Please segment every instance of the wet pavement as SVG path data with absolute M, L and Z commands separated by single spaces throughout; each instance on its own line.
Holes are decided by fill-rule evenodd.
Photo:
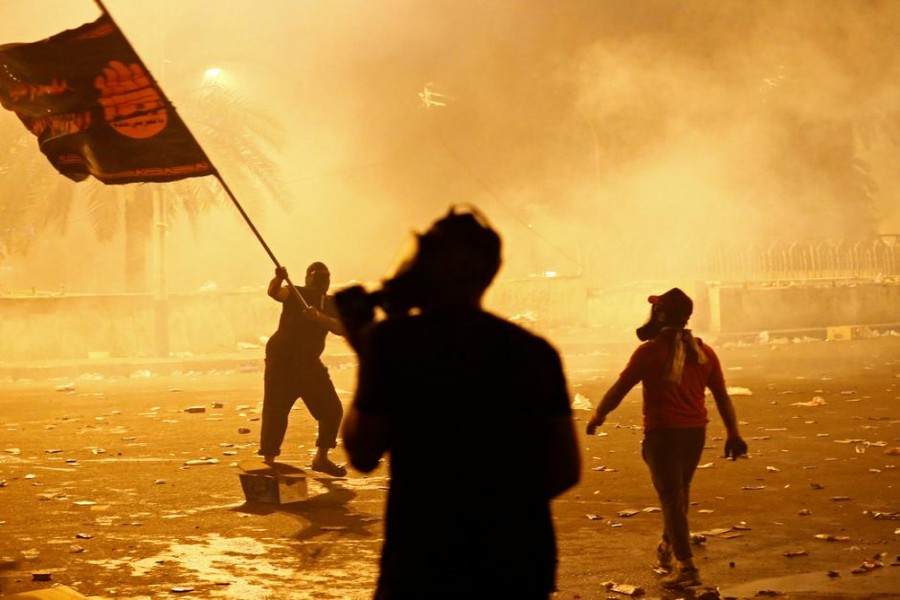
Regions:
M 261 360 L 251 353 L 212 360 L 91 362 L 48 365 L 4 365 L 0 372 L 0 597 L 61 584 L 99 598 L 370 599 L 377 568 L 387 479 L 384 466 L 368 477 L 352 472 L 346 480 L 309 480 L 309 500 L 283 505 L 246 503 L 240 484 L 238 462 L 255 459 L 262 388 Z M 580 484 L 553 503 L 560 551 L 558 598 L 589 600 L 629 597 L 628 592 L 650 598 L 699 597 L 716 589 L 720 598 L 900 598 L 900 494 L 900 337 L 885 337 L 840 342 L 770 339 L 765 344 L 716 344 L 750 449 L 750 459 L 734 462 L 721 460 L 723 430 L 713 411 L 705 453 L 692 490 L 691 530 L 698 535 L 695 550 L 704 585 L 681 593 L 664 592 L 650 567 L 662 517 L 640 455 L 640 390 L 633 391 L 597 435 L 588 439 L 581 431 L 590 413 L 577 410 L 585 470 Z M 626 360 L 632 344 L 601 346 L 562 346 L 575 406 L 595 406 Z M 314 450 L 315 424 L 300 402 L 292 415 L 283 461 L 305 469 Z M 328 362 L 342 401 L 349 402 L 356 371 L 352 354 L 331 353 Z M 458 473 L 447 473 L 447 485 L 465 485 L 464 464 Z

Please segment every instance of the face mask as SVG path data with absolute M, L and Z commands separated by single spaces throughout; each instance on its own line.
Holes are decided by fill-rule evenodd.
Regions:
M 636 329 L 636 334 L 639 340 L 644 341 L 651 340 L 659 334 L 662 328 L 663 324 L 657 319 L 655 306 L 654 306 L 646 323 L 640 327 Z
M 326 271 L 315 271 L 306 276 L 306 286 L 326 293 L 330 285 L 330 274 Z

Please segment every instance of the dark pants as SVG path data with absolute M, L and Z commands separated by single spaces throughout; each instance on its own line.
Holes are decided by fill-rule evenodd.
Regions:
M 676 558 L 683 561 L 691 558 L 690 533 L 687 515 L 689 506 L 689 493 L 691 481 L 700 460 L 705 441 L 705 428 L 678 428 L 649 430 L 645 433 L 642 445 L 642 456 L 649 468 L 653 484 L 658 494 L 664 519 L 663 540 L 671 544 Z
M 343 408 L 326 368 L 320 361 L 309 365 L 297 366 L 280 360 L 274 361 L 270 358 L 266 358 L 265 366 L 263 407 L 259 455 L 279 456 L 287 427 L 289 414 L 297 398 L 301 398 L 312 416 L 318 423 L 317 447 L 329 449 L 336 447 L 336 441 L 343 414 Z

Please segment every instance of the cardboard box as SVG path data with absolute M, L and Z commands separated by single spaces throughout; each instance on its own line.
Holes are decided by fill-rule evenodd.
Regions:
M 291 474 L 272 474 L 254 473 L 243 473 L 239 475 L 243 492 L 247 501 L 274 504 L 285 504 L 308 499 L 308 487 L 305 475 Z

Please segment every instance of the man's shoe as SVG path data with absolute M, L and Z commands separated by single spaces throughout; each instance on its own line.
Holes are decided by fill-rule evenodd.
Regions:
M 267 464 L 273 464 L 276 462 L 276 458 L 278 458 L 274 455 L 264 455 L 263 458 L 263 462 Z
M 324 459 L 313 459 L 311 466 L 312 470 L 330 475 L 336 477 L 346 477 L 347 471 L 345 467 L 338 465 L 326 458 Z
M 700 585 L 701 583 L 698 568 L 679 568 L 668 575 L 662 578 L 661 583 L 662 587 L 667 588 L 679 588 Z
M 656 569 L 669 573 L 673 570 L 673 554 L 671 545 L 664 541 L 660 541 L 656 548 L 657 562 Z

